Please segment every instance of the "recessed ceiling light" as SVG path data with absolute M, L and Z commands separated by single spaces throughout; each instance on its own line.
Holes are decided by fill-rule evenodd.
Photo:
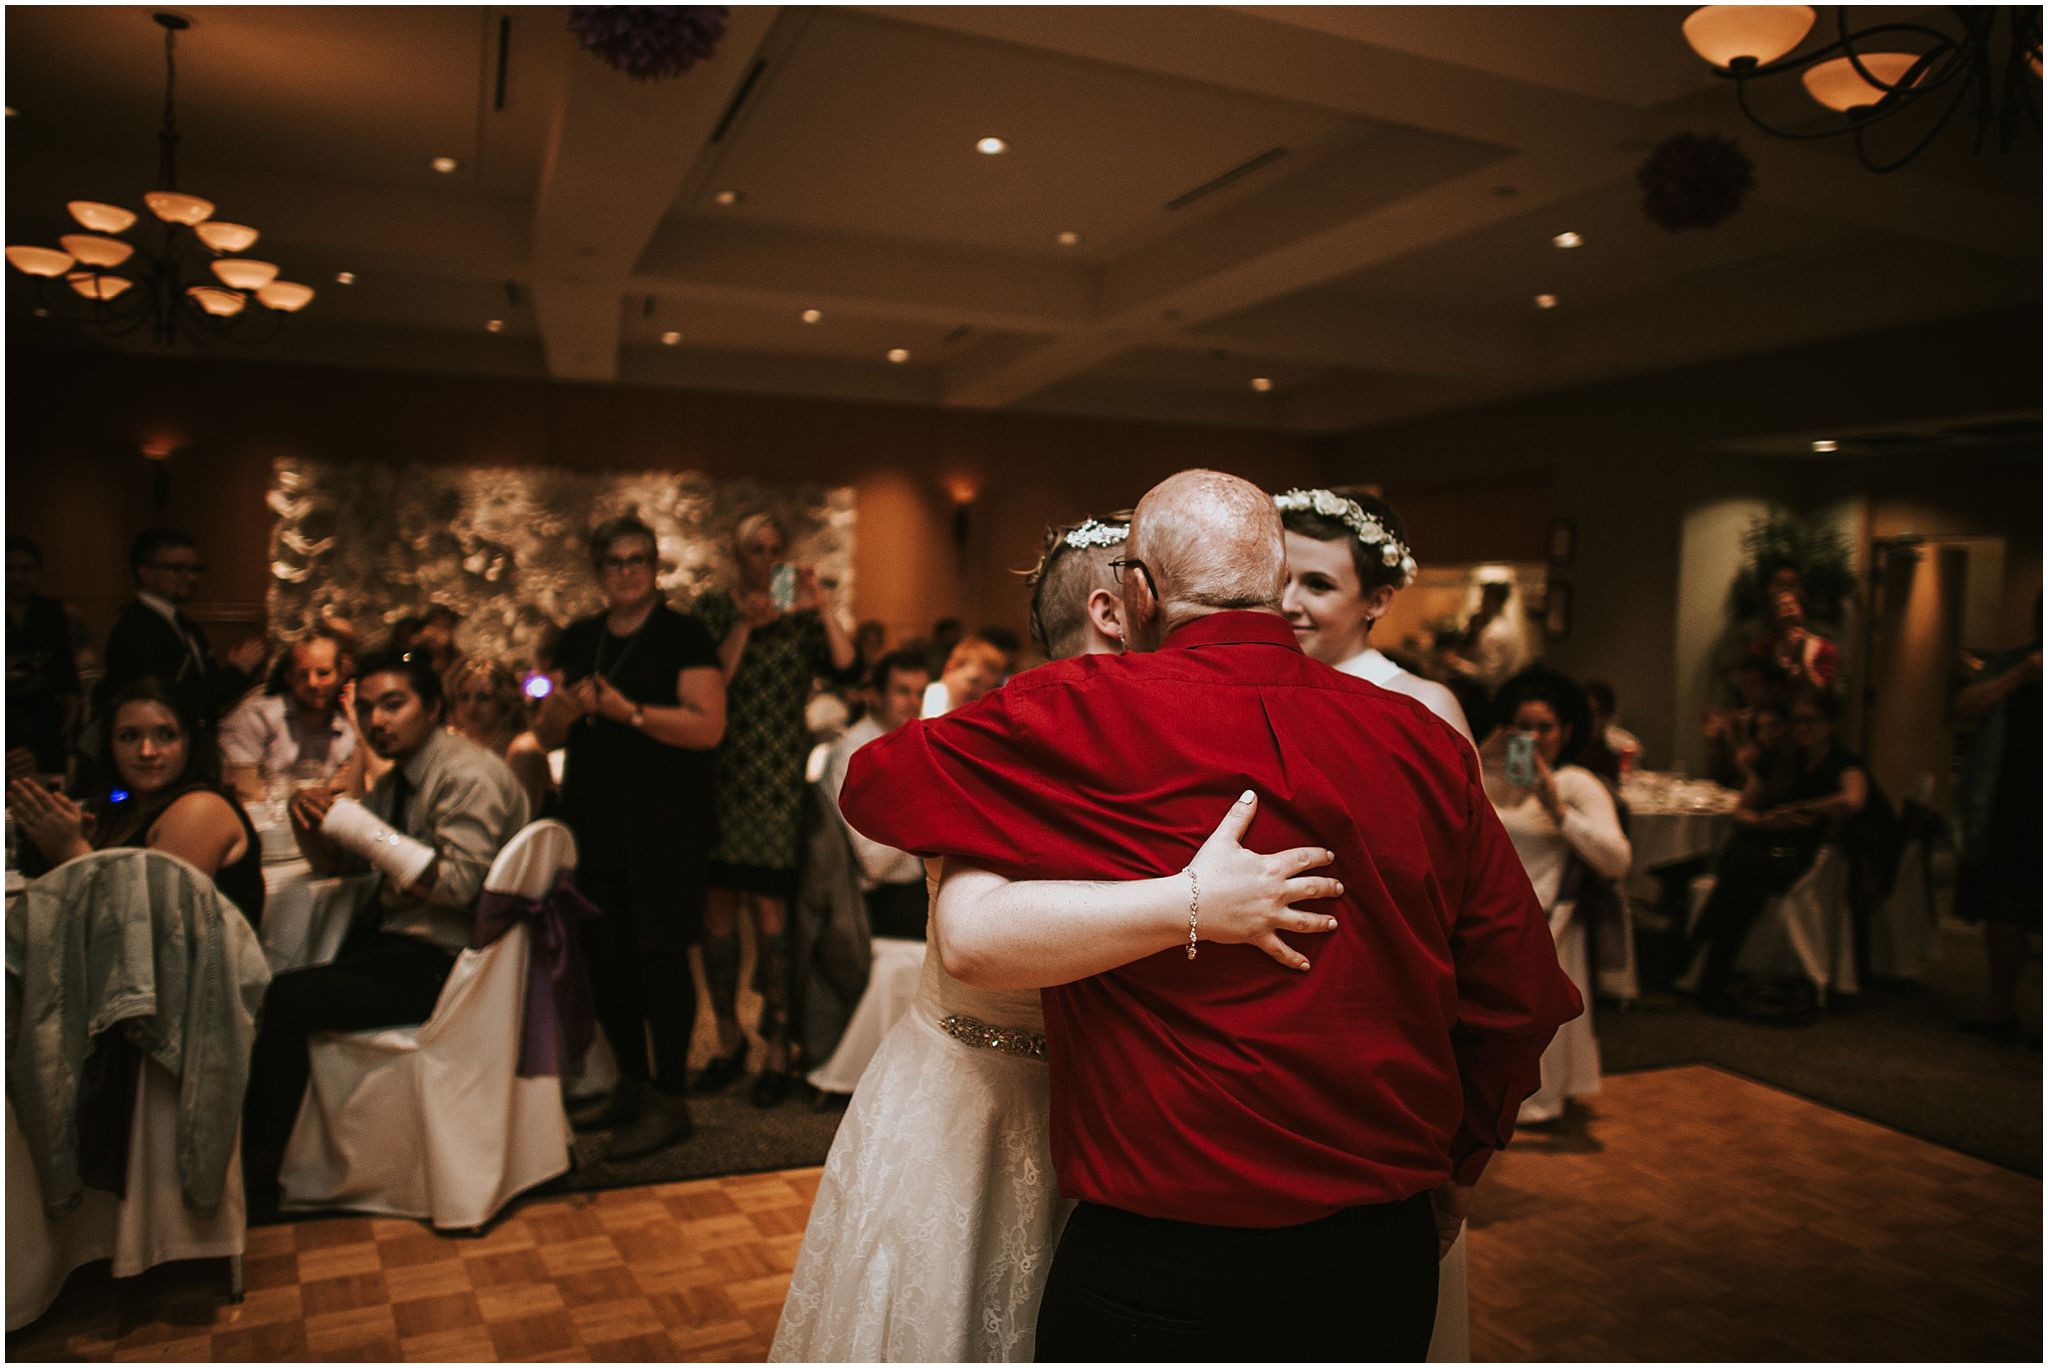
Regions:
M 487 320 L 484 326 L 487 332 L 496 333 L 503 331 L 505 325 L 503 319 L 494 319 Z
M 1062 230 L 1055 235 L 1055 242 L 1062 247 L 1072 247 L 1080 244 L 1081 238 L 1079 233 L 1071 230 Z
M 1250 382 L 1251 387 L 1254 391 L 1262 393 L 1271 391 L 1275 384 L 1269 377 L 1255 377 Z
M 452 174 L 461 168 L 461 161 L 455 156 L 440 155 L 430 158 L 429 165 L 435 171 L 442 174 Z
M 38 318 L 46 319 L 51 316 L 48 308 L 39 306 L 33 310 L 34 316 Z
M 672 346 L 678 345 L 682 337 L 679 331 L 670 330 L 662 333 L 660 339 L 663 345 Z
M 1553 309 L 1559 302 L 1557 295 L 1549 293 L 1541 293 L 1534 296 L 1534 304 L 1540 309 L 1546 310 Z
M 893 348 L 887 354 L 887 358 L 891 363 L 902 364 L 910 359 L 910 352 L 903 348 Z
M 1584 240 L 1578 232 L 1568 230 L 1557 234 L 1552 239 L 1554 246 L 1560 249 L 1573 249 L 1582 246 Z
M 351 271 L 343 270 L 336 273 L 336 282 L 342 285 L 353 285 L 356 281 L 356 274 Z
M 1003 139 L 993 136 L 987 136 L 978 140 L 976 144 L 977 150 L 986 155 L 998 155 L 1008 151 L 1008 145 Z
M 734 206 L 744 199 L 744 192 L 728 189 L 716 192 L 713 197 L 715 202 L 721 206 Z
M 815 325 L 822 321 L 823 315 L 821 311 L 815 308 L 803 310 L 800 316 L 803 323 Z
M 1812 451 L 1816 453 L 1832 453 L 1838 451 L 1838 444 L 1835 440 L 1814 440 L 1811 444 Z

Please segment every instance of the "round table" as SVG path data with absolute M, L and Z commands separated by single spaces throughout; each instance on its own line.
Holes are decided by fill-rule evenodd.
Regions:
M 1629 836 L 1633 852 L 1631 872 L 1642 873 L 1714 855 L 1732 828 L 1730 816 L 1741 795 L 1706 781 L 1686 781 L 1659 775 L 1644 775 L 1633 778 L 1621 791 L 1630 813 Z
M 327 963 L 335 957 L 352 922 L 355 911 L 377 882 L 374 873 L 331 877 L 319 876 L 302 856 L 264 862 L 265 904 L 260 936 L 273 973 Z

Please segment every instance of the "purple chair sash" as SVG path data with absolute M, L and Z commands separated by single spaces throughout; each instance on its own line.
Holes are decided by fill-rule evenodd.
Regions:
M 593 1038 L 594 1016 L 592 994 L 577 923 L 600 915 L 600 910 L 576 889 L 573 869 L 561 869 L 548 891 L 538 901 L 486 890 L 480 895 L 471 947 L 481 949 L 495 942 L 521 921 L 530 927 L 530 949 L 518 1076 L 559 1075 L 579 1065 Z

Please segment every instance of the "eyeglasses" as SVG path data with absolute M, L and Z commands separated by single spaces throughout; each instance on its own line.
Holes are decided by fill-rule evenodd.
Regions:
M 1143 560 L 1135 558 L 1118 558 L 1108 562 L 1106 566 L 1120 575 L 1126 567 L 1134 567 L 1143 578 L 1149 593 L 1156 601 L 1159 597 L 1155 583 L 1147 565 Z
M 154 561 L 145 563 L 146 568 L 182 575 L 200 576 L 206 574 L 208 567 L 204 562 L 169 562 Z
M 600 559 L 597 564 L 602 571 L 622 571 L 652 567 L 656 562 L 656 556 L 645 553 L 638 553 L 625 556 L 607 556 Z

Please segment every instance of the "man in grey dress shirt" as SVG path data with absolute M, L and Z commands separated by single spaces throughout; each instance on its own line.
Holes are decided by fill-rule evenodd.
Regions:
M 363 661 L 356 698 L 358 729 L 371 749 L 394 765 L 372 789 L 365 804 L 388 824 L 434 848 L 435 858 L 415 882 L 402 887 L 384 877 L 334 962 L 278 974 L 266 994 L 262 1030 L 255 1045 L 244 1122 L 245 1169 L 252 1211 L 275 1209 L 277 1164 L 307 1085 L 307 1033 L 417 1024 L 430 1017 L 443 985 L 472 934 L 474 909 L 491 861 L 528 818 L 527 797 L 509 768 L 495 755 L 442 727 L 444 708 L 440 679 L 425 658 L 379 655 Z M 364 864 L 332 847 L 318 829 L 333 797 L 311 790 L 294 798 L 290 814 L 300 847 L 317 871 L 330 874 L 359 871 Z

